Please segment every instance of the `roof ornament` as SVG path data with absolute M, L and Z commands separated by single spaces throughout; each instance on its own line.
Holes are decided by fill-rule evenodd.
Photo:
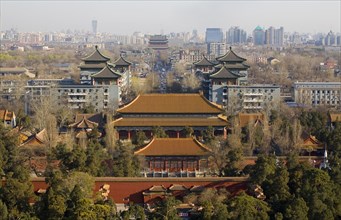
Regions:
M 229 49 L 232 50 L 232 46 L 230 46 Z
M 95 49 L 97 50 L 98 49 L 98 45 L 95 45 Z

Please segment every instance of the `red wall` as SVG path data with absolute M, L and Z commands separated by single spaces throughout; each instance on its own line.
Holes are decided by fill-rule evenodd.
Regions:
M 228 178 L 218 178 L 220 177 L 212 178 L 125 178 L 103 177 L 95 178 L 95 184 L 94 193 L 99 191 L 100 187 L 106 184 L 110 184 L 110 191 L 109 196 L 117 203 L 127 203 L 131 202 L 138 203 L 143 203 L 144 201 L 143 195 L 142 193 L 150 188 L 154 185 L 162 185 L 166 188 L 169 188 L 172 184 L 176 184 L 186 186 L 184 187 L 190 188 L 195 185 L 204 186 L 208 188 L 219 188 L 223 187 L 227 189 L 230 193 L 235 193 L 241 190 L 245 190 L 247 186 L 247 178 L 242 177 Z M 32 178 L 32 183 L 34 187 L 35 192 L 39 189 L 46 189 L 47 185 L 44 178 Z

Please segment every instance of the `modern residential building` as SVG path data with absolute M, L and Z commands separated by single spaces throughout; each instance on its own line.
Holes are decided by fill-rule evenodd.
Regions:
M 73 109 L 81 109 L 91 105 L 96 111 L 111 110 L 116 110 L 122 102 L 122 96 L 127 92 L 130 85 L 130 67 L 131 63 L 127 61 L 121 56 L 111 64 L 109 58 L 103 55 L 98 51 L 98 47 L 96 47 L 94 52 L 82 60 L 84 61 L 80 66 L 80 84 L 76 83 L 71 79 L 36 79 L 25 82 L 10 80 L 1 80 L 0 85 L 1 99 L 12 100 L 18 98 L 18 97 L 24 99 L 25 111 L 28 113 L 30 109 L 30 104 L 33 100 L 37 100 L 44 96 L 50 96 L 54 104 L 65 105 Z
M 224 88 L 222 88 L 222 93 L 216 93 L 218 94 L 222 94 L 222 96 L 215 96 L 217 104 L 221 101 L 226 105 L 227 109 L 233 108 L 237 111 L 249 112 L 260 111 L 273 108 L 273 107 L 277 107 L 281 100 L 280 97 L 280 87 L 275 85 L 259 84 L 261 85 L 235 86 L 231 85 Z
M 212 43 L 223 43 L 224 36 L 221 28 L 206 28 L 206 34 L 205 41 L 207 44 Z
M 97 34 L 97 20 L 92 20 L 92 30 L 93 34 Z
M 268 45 L 278 47 L 282 47 L 284 42 L 284 29 L 285 28 L 281 27 L 278 29 L 277 29 L 273 27 L 269 27 L 265 32 L 265 44 Z
M 247 39 L 247 32 L 242 29 L 238 27 L 231 27 L 226 33 L 226 43 L 229 45 L 235 45 L 242 44 L 246 43 Z
M 293 86 L 294 87 L 293 92 L 294 101 L 299 104 L 310 106 L 326 106 L 330 107 L 341 108 L 341 82 L 295 82 Z
M 225 43 L 221 43 L 214 42 L 210 43 L 207 43 L 207 55 L 210 56 L 215 56 L 215 57 L 224 55 L 226 53 L 227 49 L 227 47 Z

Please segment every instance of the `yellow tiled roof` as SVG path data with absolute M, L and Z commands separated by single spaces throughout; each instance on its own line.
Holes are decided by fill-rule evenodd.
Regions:
M 330 113 L 330 118 L 331 122 L 341 122 L 341 113 Z
M 261 113 L 239 113 L 238 115 L 239 119 L 239 123 L 240 127 L 244 127 L 248 125 L 250 123 L 254 123 L 252 124 L 256 123 L 257 120 L 260 120 L 262 122 L 264 119 L 264 115 Z
M 134 154 L 140 155 L 151 156 L 202 156 L 207 155 L 212 151 L 195 139 L 191 138 L 154 138 L 151 142 L 141 149 L 134 152 Z
M 218 114 L 224 111 L 222 107 L 207 100 L 203 95 L 199 94 L 141 94 L 135 98 L 132 102 L 125 106 L 117 110 L 117 112 L 122 113 L 172 113 L 203 114 L 210 114 L 214 113 Z
M 8 121 L 12 120 L 15 116 L 14 112 L 11 112 L 7 110 L 0 109 L 0 120 L 4 121 Z

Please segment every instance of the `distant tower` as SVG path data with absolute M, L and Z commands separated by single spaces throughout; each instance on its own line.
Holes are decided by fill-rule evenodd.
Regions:
M 95 35 L 97 32 L 97 20 L 92 20 L 92 30 Z

